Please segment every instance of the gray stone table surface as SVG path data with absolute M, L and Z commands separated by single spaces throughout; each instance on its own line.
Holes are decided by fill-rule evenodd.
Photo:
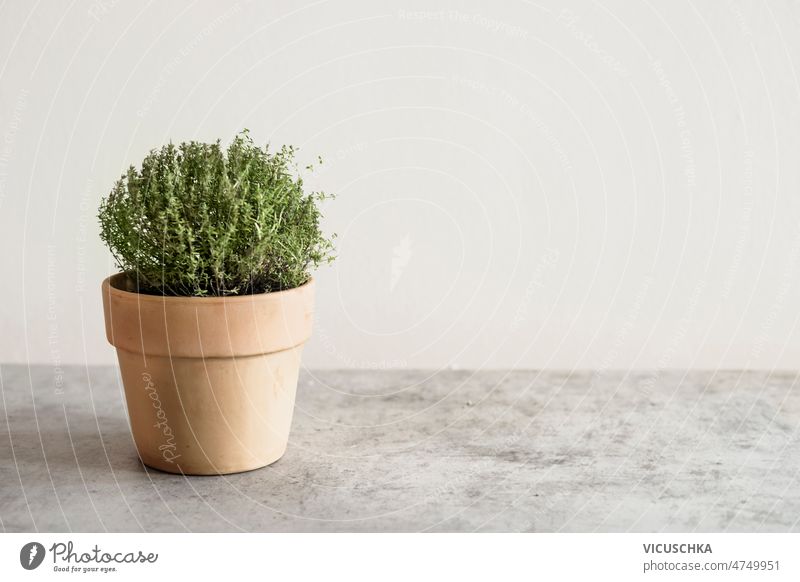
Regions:
M 49 366 L 0 366 L 2 409 L 0 418 L 0 525 L 4 531 L 735 531 L 787 531 L 800 529 L 800 399 L 795 372 L 679 372 L 393 371 L 304 371 L 301 376 L 291 440 L 286 455 L 272 466 L 247 473 L 220 477 L 183 477 L 146 469 L 137 459 L 126 418 L 123 394 L 116 367 L 66 368 L 59 379 Z

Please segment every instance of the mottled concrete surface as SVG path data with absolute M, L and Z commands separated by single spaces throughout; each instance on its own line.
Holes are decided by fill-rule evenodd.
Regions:
M 739 372 L 498 372 L 305 372 L 302 376 L 291 442 L 286 456 L 269 468 L 234 476 L 185 478 L 146 469 L 137 460 L 126 419 L 121 388 L 115 368 L 67 368 L 62 393 L 57 392 L 51 367 L 2 366 L 2 413 L 0 419 L 0 518 L 5 531 L 686 531 L 784 531 L 800 529 L 800 400 L 795 373 Z

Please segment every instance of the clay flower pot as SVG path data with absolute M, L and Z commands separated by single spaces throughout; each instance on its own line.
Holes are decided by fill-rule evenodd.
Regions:
M 200 475 L 225 474 L 251 470 L 273 463 L 285 453 L 291 424 L 302 348 L 311 334 L 313 309 L 313 280 L 297 288 L 280 292 L 228 297 L 180 297 L 139 294 L 128 289 L 129 280 L 125 274 L 117 274 L 103 281 L 102 288 L 107 338 L 117 351 L 133 437 L 140 459 L 147 465 L 167 472 Z

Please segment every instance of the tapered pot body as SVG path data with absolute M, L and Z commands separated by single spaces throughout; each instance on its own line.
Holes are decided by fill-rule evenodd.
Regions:
M 303 345 L 311 335 L 313 312 L 313 280 L 295 289 L 273 293 L 228 297 L 169 297 L 140 294 L 129 290 L 129 279 L 122 273 L 105 279 L 102 288 L 107 338 L 117 351 L 133 438 L 141 460 L 149 466 L 168 472 L 199 475 L 227 474 L 255 469 L 272 463 L 282 456 L 288 443 Z

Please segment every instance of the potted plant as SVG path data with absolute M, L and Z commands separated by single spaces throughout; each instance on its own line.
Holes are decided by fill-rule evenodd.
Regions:
M 333 259 L 333 243 L 320 231 L 318 202 L 326 197 L 322 192 L 306 192 L 294 162 L 295 148 L 284 147 L 274 153 L 255 145 L 245 129 L 225 151 L 218 142 L 170 144 L 149 153 L 138 169 L 132 166 L 118 181 L 99 207 L 101 235 L 122 271 L 102 282 L 106 335 L 116 348 L 134 441 L 140 458 L 148 466 L 170 472 L 188 474 L 226 474 L 263 467 L 279 459 L 285 451 L 291 423 L 302 348 L 312 331 L 314 283 L 309 270 Z

